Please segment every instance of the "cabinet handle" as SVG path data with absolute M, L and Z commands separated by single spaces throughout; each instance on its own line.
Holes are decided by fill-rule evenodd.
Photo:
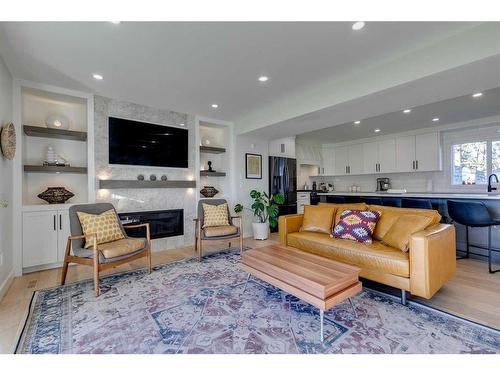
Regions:
M 418 160 L 416 160 L 416 170 L 418 170 Z
M 415 170 L 415 159 L 412 163 L 412 169 Z
M 53 218 L 53 230 L 56 231 L 56 216 L 54 213 Z
M 63 215 L 59 214 L 59 229 L 62 230 L 62 216 Z

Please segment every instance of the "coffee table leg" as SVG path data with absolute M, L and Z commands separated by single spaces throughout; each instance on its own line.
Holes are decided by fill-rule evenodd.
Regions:
M 324 310 L 320 309 L 320 341 L 323 342 L 324 340 Z

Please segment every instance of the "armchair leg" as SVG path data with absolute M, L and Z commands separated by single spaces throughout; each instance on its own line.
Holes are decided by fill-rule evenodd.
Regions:
M 72 240 L 68 239 L 66 244 L 64 260 L 62 269 L 61 280 L 60 284 L 63 285 L 65 284 L 67 274 L 69 263 L 67 259 L 69 255 L 71 246 L 71 241 Z
M 99 253 L 97 247 L 97 241 L 95 236 L 94 235 L 93 254 L 93 275 L 95 294 L 97 298 L 100 294 L 99 281 Z
M 201 226 L 199 222 L 198 223 L 197 228 L 198 246 L 198 261 L 201 262 L 202 260 L 203 249 L 202 248 L 201 231 Z
M 148 273 L 150 274 L 152 270 L 152 255 L 151 244 L 149 244 L 147 252 L 148 269 Z
M 240 251 L 240 255 L 242 255 L 243 249 L 243 232 L 242 217 L 240 217 L 239 224 L 239 229 L 240 235 L 239 239 Z

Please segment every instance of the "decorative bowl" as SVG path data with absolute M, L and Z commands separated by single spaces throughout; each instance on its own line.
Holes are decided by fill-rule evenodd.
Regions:
M 204 197 L 209 198 L 214 197 L 219 191 L 212 186 L 204 186 L 204 188 L 200 190 L 200 192 Z
M 74 196 L 74 194 L 63 187 L 48 187 L 45 191 L 37 195 L 39 198 L 46 201 L 50 204 L 62 204 Z

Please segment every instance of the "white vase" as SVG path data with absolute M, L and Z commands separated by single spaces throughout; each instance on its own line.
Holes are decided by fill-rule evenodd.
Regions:
M 267 223 L 262 223 L 258 222 L 260 223 L 252 223 L 253 234 L 253 238 L 257 240 L 265 240 L 268 238 L 269 234 L 269 224 Z

